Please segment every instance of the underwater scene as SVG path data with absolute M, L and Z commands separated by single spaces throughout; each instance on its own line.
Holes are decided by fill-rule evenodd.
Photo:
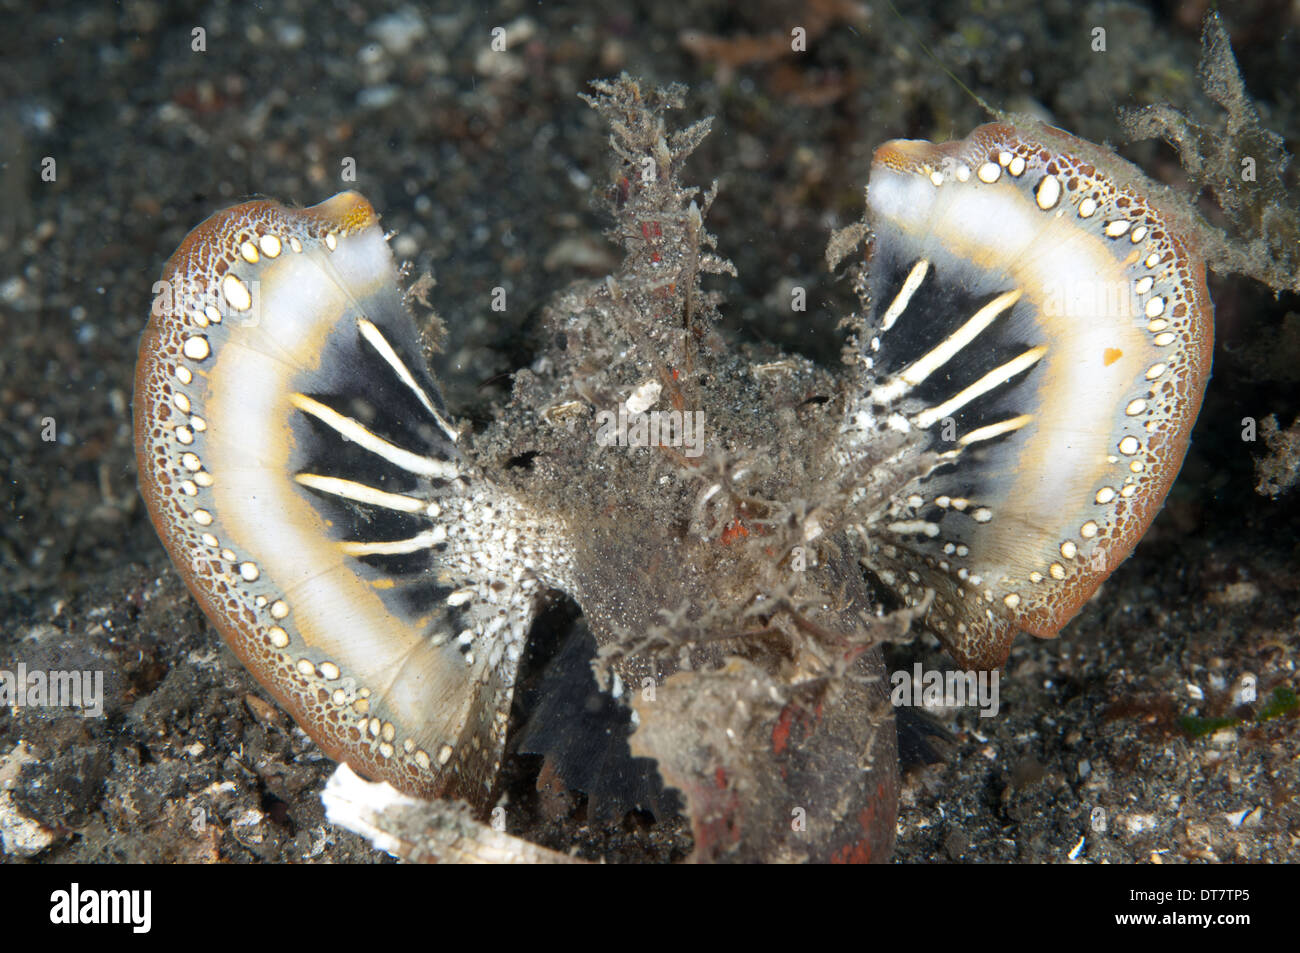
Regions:
M 727 3 L 123 3 L 2 4 L 0 151 L 0 858 L 7 864 L 577 863 L 1226 864 L 1300 860 L 1300 191 L 1293 157 L 1300 134 L 1300 7 L 1286 2 L 892 3 L 887 0 Z

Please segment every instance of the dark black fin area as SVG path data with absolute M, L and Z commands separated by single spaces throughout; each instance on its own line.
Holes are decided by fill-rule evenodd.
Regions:
M 354 557 L 360 562 L 384 576 L 396 579 L 413 579 L 432 571 L 436 550 L 429 548 L 410 553 L 398 554 L 371 554 Z
M 429 370 L 418 332 L 407 307 L 395 289 L 386 286 L 382 292 L 361 302 L 362 315 L 376 325 L 419 385 L 430 398 L 436 410 L 446 418 L 447 412 L 443 398 Z
M 551 760 L 564 784 L 588 795 L 588 819 L 599 822 L 616 821 L 635 809 L 647 810 L 660 820 L 682 812 L 681 798 L 674 789 L 665 789 L 654 759 L 632 757 L 628 739 L 633 730 L 630 708 L 599 688 L 590 665 L 596 654 L 596 642 L 587 626 L 580 621 L 571 624 L 550 659 L 532 659 L 544 667 L 520 693 L 519 702 L 525 707 L 526 717 L 515 744 L 521 754 L 543 755 Z
M 927 449 L 940 452 L 953 449 L 954 441 L 978 429 L 1008 420 L 1033 410 L 1038 383 L 1045 372 L 1043 362 L 1039 361 L 983 395 L 973 399 L 951 415 L 951 424 L 946 423 L 946 418 L 935 423 L 929 429 L 932 439 Z M 994 447 L 1015 437 L 1016 430 L 970 445 L 965 452 L 962 466 L 969 467 L 978 461 Z M 962 384 L 928 402 L 924 406 L 937 405 L 960 391 L 966 385 Z M 1022 347 L 1011 353 L 1007 360 L 1025 351 L 1029 347 Z
M 903 239 L 878 242 L 871 264 L 872 315 L 868 325 L 879 340 L 879 349 L 871 351 L 877 378 L 882 381 L 903 371 L 968 322 L 981 308 L 1016 286 L 1009 276 L 981 270 L 947 255 L 935 255 L 922 281 L 887 331 L 880 328 L 885 314 L 899 294 L 920 258 L 911 248 L 915 243 Z M 992 371 L 1045 341 L 1035 321 L 1034 305 L 1025 297 L 999 314 L 986 329 L 908 394 L 905 402 L 909 412 L 940 405 Z M 968 403 L 953 414 L 957 432 L 946 440 L 1030 410 L 1036 405 L 1042 362 Z
M 408 617 L 415 618 L 434 614 L 446 608 L 445 601 L 452 591 L 450 587 L 441 584 L 431 577 L 418 577 L 405 582 L 388 593 L 381 593 L 381 597 L 393 605 Z
M 346 319 L 331 336 L 323 350 L 320 365 L 300 389 L 322 403 L 355 420 L 380 437 L 407 450 L 437 459 L 448 460 L 454 456 L 454 447 L 418 396 L 358 328 L 354 319 Z M 417 357 L 418 364 L 402 354 L 392 336 L 379 329 L 417 383 L 424 377 L 422 389 L 436 408 L 442 402 L 423 368 L 423 357 Z
M 346 439 L 337 431 L 311 414 L 294 410 L 292 421 L 292 431 L 295 449 L 291 465 L 295 474 L 303 473 L 338 478 L 364 484 L 389 493 L 419 495 L 427 480 Z
M 936 720 L 921 710 L 906 706 L 895 708 L 900 766 L 905 770 L 944 762 L 945 756 L 936 746 L 936 742 L 950 745 L 956 742 L 955 736 Z
M 879 330 L 884 314 L 900 292 L 916 261 L 909 261 L 891 256 L 890 263 L 881 262 L 882 274 L 872 274 L 873 316 L 869 324 L 879 335 L 882 347 L 876 355 L 876 370 L 884 377 L 901 371 L 928 352 L 960 327 L 983 306 L 1011 287 L 1010 283 L 990 291 L 977 293 L 961 280 L 967 270 L 932 263 L 922 283 L 912 294 L 905 309 L 887 331 Z M 963 357 L 959 354 L 934 376 L 939 377 L 952 370 Z M 1007 321 L 1007 311 L 993 325 Z M 971 381 L 979 374 L 969 374 Z
M 881 330 L 884 317 L 922 257 L 917 244 L 908 237 L 891 233 L 889 241 L 878 241 L 871 265 L 872 318 L 869 325 L 879 344 L 870 351 L 877 383 L 884 383 L 905 370 L 972 319 L 980 309 L 1016 287 L 1010 276 L 995 270 L 984 270 L 934 248 L 924 277 L 888 330 Z M 908 417 L 942 405 L 991 373 L 1046 341 L 1033 299 L 1022 297 L 995 317 L 981 332 L 899 401 L 898 410 Z M 958 440 L 974 431 L 1036 412 L 1048 367 L 1041 359 L 930 424 L 928 449 L 940 453 L 954 450 Z M 930 495 L 944 494 L 982 501 L 988 484 L 987 470 L 1006 468 L 1011 444 L 1024 439 L 1025 430 L 1013 430 L 969 444 L 957 462 L 939 467 L 921 486 Z M 928 515 L 932 522 L 944 522 L 946 534 L 952 535 L 951 522 L 937 512 Z M 938 550 L 921 539 L 913 541 L 919 550 L 934 554 Z

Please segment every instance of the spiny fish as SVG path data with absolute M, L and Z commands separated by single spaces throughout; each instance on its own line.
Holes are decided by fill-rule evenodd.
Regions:
M 259 200 L 217 213 L 190 233 L 168 263 L 140 349 L 134 408 L 140 487 L 153 522 L 188 586 L 234 651 L 327 754 L 419 797 L 462 797 L 481 811 L 493 803 L 519 661 L 540 593 L 556 589 L 584 599 L 572 525 L 511 491 L 475 466 L 427 368 L 378 217 L 366 199 L 349 191 L 307 210 Z M 913 606 L 936 593 L 924 620 L 963 666 L 1000 666 L 1018 630 L 1053 637 L 1137 543 L 1161 504 L 1181 464 L 1209 373 L 1213 333 L 1204 264 L 1176 214 L 1115 156 L 1057 130 L 996 124 L 951 144 L 893 141 L 877 150 L 867 189 L 871 314 L 833 443 L 847 473 L 884 432 L 923 432 L 937 465 L 911 485 L 898 487 L 885 519 L 867 523 L 851 507 L 824 520 L 856 534 L 861 561 L 875 578 Z M 897 773 L 871 781 L 883 799 L 872 844 L 891 844 Z

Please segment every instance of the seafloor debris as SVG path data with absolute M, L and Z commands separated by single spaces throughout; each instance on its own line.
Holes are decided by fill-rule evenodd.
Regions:
M 1291 489 L 1300 479 L 1300 419 L 1295 420 L 1290 427 L 1284 430 L 1280 428 L 1275 414 L 1271 415 L 1260 422 L 1259 428 L 1260 434 L 1269 449 L 1269 453 L 1255 460 L 1258 483 L 1256 489 L 1261 495 L 1277 498 Z
M 0 756 L 0 849 L 6 854 L 21 857 L 34 857 L 62 836 L 25 814 L 14 801 L 10 789 L 17 784 L 22 765 L 34 759 L 26 743 L 20 742 L 7 753 Z
M 1162 138 L 1178 151 L 1181 166 L 1193 185 L 1192 202 L 1203 191 L 1209 191 L 1231 227 L 1227 231 L 1214 227 L 1189 210 L 1184 219 L 1198 234 L 1205 258 L 1216 272 L 1244 274 L 1278 290 L 1300 291 L 1300 200 L 1287 183 L 1286 172 L 1291 160 L 1282 137 L 1264 127 L 1244 86 L 1227 33 L 1215 12 L 1205 20 L 1199 75 L 1205 90 L 1224 113 L 1195 120 L 1165 103 L 1122 112 L 1122 121 L 1132 139 Z
M 417 799 L 399 792 L 385 782 L 368 782 L 358 776 L 345 764 L 340 764 L 322 793 L 328 820 L 368 838 L 376 847 L 409 862 L 468 863 L 575 863 L 575 858 L 539 846 L 499 830 L 473 817 L 467 804 L 457 801 Z

